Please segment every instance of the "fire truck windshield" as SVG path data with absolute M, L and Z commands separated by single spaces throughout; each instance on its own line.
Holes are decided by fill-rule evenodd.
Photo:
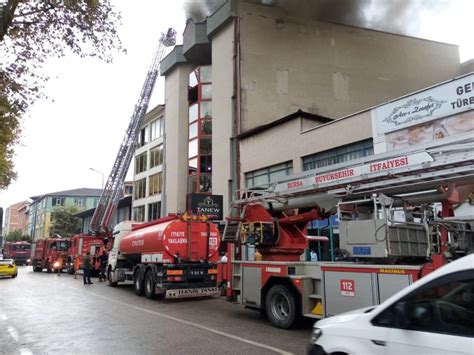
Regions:
M 54 250 L 63 251 L 68 251 L 70 244 L 68 241 L 56 241 L 52 243 L 51 242 L 50 249 Z
M 26 245 L 13 245 L 13 248 L 12 249 L 17 251 L 30 250 L 31 248 L 32 247 L 28 244 Z

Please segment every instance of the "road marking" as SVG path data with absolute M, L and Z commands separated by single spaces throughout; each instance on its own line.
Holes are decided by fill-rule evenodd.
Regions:
M 21 348 L 23 349 L 20 349 L 20 355 L 33 355 L 33 351 L 32 353 L 29 349 L 25 348 Z
M 7 330 L 9 334 L 14 340 L 18 342 L 19 340 L 19 335 L 15 328 L 13 326 L 9 326 L 8 325 Z
M 197 328 L 235 340 L 252 345 L 272 351 L 281 354 L 285 355 L 289 355 L 293 354 L 293 353 L 261 343 L 247 339 L 231 334 L 208 327 L 195 323 L 171 316 L 158 312 L 150 310 L 140 307 L 131 305 L 127 303 L 105 296 L 91 292 L 86 292 L 86 293 L 126 306 L 132 308 L 151 314 L 164 318 L 171 320 Z M 83 291 L 85 290 L 70 286 L 69 287 L 79 290 Z

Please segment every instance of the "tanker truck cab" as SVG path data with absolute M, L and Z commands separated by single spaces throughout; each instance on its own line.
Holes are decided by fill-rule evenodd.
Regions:
M 217 265 L 220 236 L 217 226 L 200 218 L 191 219 L 175 215 L 171 215 L 148 223 L 122 222 L 115 227 L 113 234 L 113 243 L 109 253 L 108 266 L 108 277 L 109 285 L 115 286 L 120 282 L 129 282 L 133 283 L 136 295 L 143 295 L 151 299 L 158 295 L 168 298 L 184 298 L 216 295 L 220 294 L 217 284 Z
M 128 221 L 124 221 L 126 222 L 121 222 L 114 227 L 112 239 L 112 245 L 108 255 L 108 259 L 107 274 L 109 285 L 116 286 L 119 280 L 118 277 L 118 273 L 116 273 L 117 266 L 121 262 L 126 264 L 126 259 L 122 256 L 120 254 L 119 248 L 120 242 L 124 236 L 130 233 L 132 229 L 132 222 Z M 125 281 L 124 279 L 120 281 Z

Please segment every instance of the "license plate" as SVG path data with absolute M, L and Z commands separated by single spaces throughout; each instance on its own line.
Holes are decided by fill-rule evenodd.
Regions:
M 191 276 L 203 276 L 204 274 L 204 270 L 194 269 L 196 270 L 190 270 L 189 273 Z
M 165 298 L 170 299 L 187 298 L 198 297 L 218 295 L 220 294 L 218 287 L 207 287 L 205 288 L 183 289 L 175 289 L 166 291 Z

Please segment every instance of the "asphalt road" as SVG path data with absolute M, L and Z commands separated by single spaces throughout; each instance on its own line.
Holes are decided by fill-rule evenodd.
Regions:
M 0 354 L 153 354 L 266 354 L 285 353 L 304 354 L 311 331 L 311 321 L 303 322 L 296 329 L 284 330 L 275 328 L 255 311 L 245 309 L 240 305 L 228 303 L 224 298 L 210 298 L 191 300 L 150 300 L 135 295 L 132 286 L 109 287 L 93 278 L 94 285 L 83 285 L 82 278 L 75 279 L 70 275 L 63 274 L 59 277 L 53 274 L 33 273 L 30 267 L 19 267 L 19 276 L 15 279 L 0 279 Z

